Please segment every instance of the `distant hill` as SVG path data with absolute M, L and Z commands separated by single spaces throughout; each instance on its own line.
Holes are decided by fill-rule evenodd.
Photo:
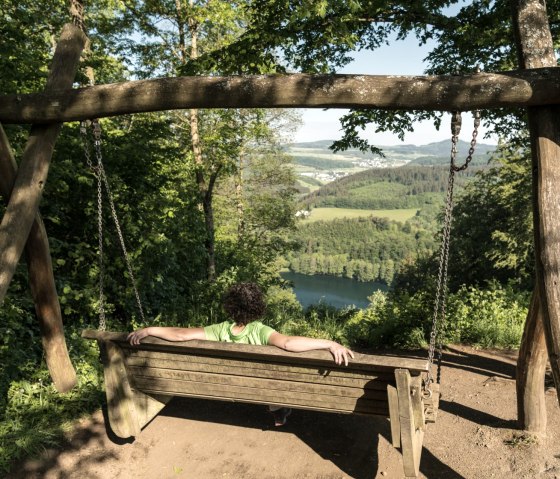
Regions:
M 359 209 L 399 209 L 418 208 L 442 204 L 444 195 L 447 189 L 448 167 L 440 165 L 426 166 L 415 164 L 408 164 L 400 167 L 373 168 L 341 177 L 318 188 L 301 198 L 299 207 L 306 209 L 321 207 L 327 207 Z M 458 189 L 482 167 L 474 165 L 456 178 L 456 184 Z
M 356 149 L 350 149 L 343 152 L 333 153 L 329 148 L 334 140 L 322 140 L 318 141 L 290 144 L 286 151 L 293 157 L 300 173 L 307 168 L 310 172 L 319 170 L 331 170 L 338 171 L 347 169 L 355 172 L 374 167 L 393 167 L 407 164 L 430 165 L 440 165 L 449 163 L 451 146 L 450 141 L 446 140 L 425 145 L 415 145 L 407 144 L 381 147 L 385 158 L 380 157 L 371 153 L 364 153 Z M 478 142 L 472 165 L 486 165 L 490 154 L 495 150 L 497 146 Z M 470 143 L 460 140 L 458 144 L 458 160 L 466 158 Z

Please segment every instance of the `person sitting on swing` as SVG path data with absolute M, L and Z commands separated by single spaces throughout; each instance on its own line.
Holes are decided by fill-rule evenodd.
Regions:
M 256 283 L 238 283 L 230 287 L 223 297 L 222 304 L 225 311 L 232 320 L 204 327 L 192 328 L 170 327 L 148 327 L 137 330 L 129 334 L 127 338 L 131 345 L 139 345 L 143 338 L 152 336 L 169 341 L 209 340 L 257 345 L 271 345 L 290 352 L 303 352 L 313 350 L 327 350 L 331 353 L 336 364 L 348 365 L 349 357 L 354 358 L 353 352 L 335 341 L 297 336 L 288 336 L 280 333 L 260 321 L 266 309 L 263 293 Z M 283 407 L 268 406 L 274 417 L 276 426 L 281 426 L 285 424 L 291 409 Z

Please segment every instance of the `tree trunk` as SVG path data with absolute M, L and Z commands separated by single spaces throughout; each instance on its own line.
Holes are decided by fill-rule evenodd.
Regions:
M 213 209 L 213 182 L 207 186 L 204 175 L 204 164 L 198 126 L 198 109 L 190 109 L 190 125 L 192 149 L 195 163 L 196 177 L 199 193 L 199 203 L 204 215 L 205 223 L 205 231 L 206 267 L 207 281 L 214 281 L 216 275 L 215 252 L 215 235 Z M 191 39 L 190 59 L 195 60 L 198 56 L 198 43 L 197 25 L 193 18 L 189 18 L 188 22 L 191 35 Z M 184 46 L 182 44 L 183 61 L 186 62 Z M 194 4 L 194 0 L 189 0 L 189 4 L 192 9 Z M 179 18 L 179 24 L 182 25 L 181 19 Z M 178 7 L 179 17 L 181 12 Z M 184 34 L 180 37 L 185 38 Z
M 536 286 L 523 338 L 518 367 L 518 404 L 519 420 L 522 427 L 544 435 L 546 424 L 546 410 L 542 411 L 544 404 L 544 378 L 545 368 L 543 340 L 544 335 L 558 396 L 560 402 L 560 293 L 557 286 L 560 281 L 560 238 L 557 231 L 560 220 L 560 127 L 558 123 L 560 108 L 553 106 L 528 108 L 528 117 L 531 140 L 533 175 L 533 204 L 536 270 Z M 512 0 L 513 23 L 521 69 L 557 66 L 545 3 L 539 0 Z
M 46 362 L 56 389 L 60 392 L 66 392 L 72 389 L 76 383 L 76 374 L 69 357 L 64 336 L 61 311 L 55 284 L 47 235 L 41 217 L 37 214 L 33 223 L 25 248 L 30 286 L 41 331 L 42 339 Z M 0 193 L 8 204 L 17 170 L 17 165 L 10 148 L 8 139 L 0 124 Z
M 3 301 L 37 214 L 39 204 L 46 179 L 55 142 L 62 124 L 57 123 L 47 126 L 33 126 L 28 140 L 12 191 L 10 200 L 0 226 L 0 302 Z M 46 86 L 46 90 L 66 89 L 72 86 L 82 50 L 86 42 L 86 38 L 82 31 L 72 24 L 66 24 L 63 30 L 54 55 L 51 69 Z

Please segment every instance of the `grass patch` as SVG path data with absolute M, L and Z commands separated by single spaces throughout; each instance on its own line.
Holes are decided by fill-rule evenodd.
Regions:
M 515 448 L 528 448 L 538 443 L 538 441 L 535 436 L 528 433 L 514 433 L 511 439 L 504 440 L 504 444 L 510 447 Z
M 311 215 L 304 222 L 327 221 L 343 218 L 351 218 L 368 217 L 373 216 L 383 218 L 387 218 L 394 221 L 404 222 L 414 217 L 418 210 L 417 208 L 405 209 L 389 209 L 385 210 L 365 209 L 333 208 L 315 208 L 311 211 Z

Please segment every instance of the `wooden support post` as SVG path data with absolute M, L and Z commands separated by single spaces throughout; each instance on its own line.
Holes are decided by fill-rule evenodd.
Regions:
M 534 434 L 544 435 L 546 431 L 547 418 L 545 398 L 544 381 L 548 357 L 540 305 L 539 288 L 535 287 L 525 325 L 518 358 L 516 384 L 518 416 L 519 427 Z
M 129 380 L 125 364 L 125 359 L 122 349 L 115 342 L 98 340 L 104 371 L 105 385 L 109 420 L 111 428 L 116 435 L 122 438 L 137 436 L 142 428 L 152 420 L 170 400 L 172 396 L 154 395 L 149 395 L 134 389 Z
M 539 306 L 540 314 L 534 313 L 536 319 L 528 326 L 536 328 L 538 316 L 542 318 L 548 353 L 559 401 L 560 401 L 560 288 L 560 237 L 558 230 L 560 223 L 560 108 L 555 106 L 529 107 L 528 112 L 533 168 L 533 205 L 537 283 L 538 293 L 535 297 L 540 299 Z M 541 0 L 511 0 L 514 30 L 518 49 L 519 63 L 522 68 L 530 68 L 552 66 L 558 66 L 549 25 L 545 2 Z M 529 397 L 522 393 L 523 400 L 530 402 L 524 407 L 535 410 L 538 405 L 539 398 L 535 392 Z M 537 334 L 525 336 L 526 341 L 532 340 L 534 344 L 526 345 L 524 354 L 539 347 L 539 340 Z M 531 367 L 543 367 L 538 363 L 532 362 Z
M 416 410 L 422 402 L 412 399 L 415 386 L 412 382 L 409 371 L 405 369 L 396 369 L 395 373 L 397 388 L 400 426 L 401 432 L 402 453 L 404 472 L 407 478 L 416 478 L 419 473 L 420 460 L 424 433 L 423 427 L 419 428 L 416 422 L 420 418 L 422 413 Z
M 122 438 L 126 438 L 139 435 L 141 428 L 133 392 L 129 382 L 125 367 L 124 355 L 121 348 L 113 342 L 99 340 L 98 343 L 100 348 L 102 361 L 104 369 L 104 376 L 107 401 L 108 415 L 111 428 L 116 435 Z
M 39 204 L 46 179 L 55 142 L 62 124 L 57 123 L 47 126 L 33 126 L 21 161 L 8 205 L 0 226 L 0 303 L 3 301 L 37 214 Z M 55 52 L 46 88 L 48 90 L 71 88 L 79 62 L 80 56 L 86 42 L 86 38 L 82 31 L 72 24 L 68 24 L 64 27 Z
M 31 290 L 41 330 L 43 346 L 47 365 L 56 389 L 60 392 L 66 392 L 73 388 L 76 383 L 76 374 L 69 357 L 63 331 L 62 316 L 54 279 L 47 235 L 41 217 L 37 214 L 33 223 L 25 248 Z M 3 128 L 0 124 L 0 193 L 7 204 L 10 197 L 17 170 L 17 166 Z

